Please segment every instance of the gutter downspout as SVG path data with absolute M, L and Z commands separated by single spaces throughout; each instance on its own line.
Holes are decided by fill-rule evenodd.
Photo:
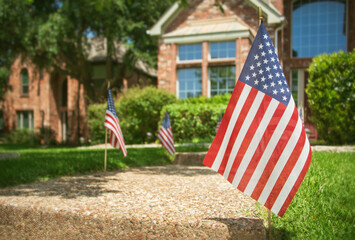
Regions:
M 275 44 L 276 54 L 278 54 L 278 43 L 279 43 L 278 39 L 278 35 L 279 31 L 283 29 L 285 21 L 284 22 L 284 17 L 282 17 L 282 21 L 280 26 L 279 27 L 275 29 Z

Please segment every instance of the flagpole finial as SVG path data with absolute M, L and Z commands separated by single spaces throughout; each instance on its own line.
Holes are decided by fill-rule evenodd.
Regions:
M 262 10 L 261 7 L 258 7 L 258 9 L 259 15 L 258 13 L 259 17 L 259 26 L 260 26 L 263 20 L 262 14 Z

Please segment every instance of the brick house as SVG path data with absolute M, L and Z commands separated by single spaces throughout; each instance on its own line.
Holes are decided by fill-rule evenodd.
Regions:
M 80 137 L 87 141 L 89 137 L 88 123 L 86 118 L 88 102 L 83 84 L 79 84 L 78 80 L 54 71 L 38 70 L 34 64 L 32 64 L 30 59 L 22 60 L 19 56 L 11 67 L 11 73 L 8 80 L 8 89 L 4 96 L 4 100 L 0 102 L 0 132 L 8 132 L 14 129 L 32 129 L 38 132 L 42 129 L 51 130 L 42 135 L 42 142 L 47 141 L 51 137 L 57 142 L 77 143 Z M 92 82 L 97 96 L 103 99 L 106 97 L 105 70 L 106 48 L 106 43 L 103 39 L 99 39 L 93 43 L 88 55 L 88 60 L 92 65 Z M 123 90 L 136 85 L 141 85 L 156 84 L 156 71 L 150 68 L 141 61 L 137 60 L 134 71 L 125 71 L 125 76 L 122 80 L 121 87 Z M 114 74 L 118 72 L 123 55 L 126 50 L 123 45 L 117 44 L 115 57 Z M 52 131 L 52 136 L 48 133 Z
M 190 0 L 188 8 L 184 8 L 176 3 L 171 6 L 148 32 L 151 35 L 159 38 L 158 65 L 158 87 L 176 94 L 178 98 L 184 98 L 202 95 L 208 97 L 218 94 L 231 93 L 244 64 L 258 27 L 258 7 L 262 8 L 264 22 L 273 42 L 292 92 L 295 101 L 298 106 L 305 106 L 305 127 L 311 130 L 311 138 L 317 138 L 317 132 L 314 125 L 309 121 L 310 111 L 307 105 L 307 97 L 304 91 L 308 76 L 307 70 L 314 56 L 324 53 L 330 53 L 341 50 L 350 52 L 355 46 L 355 20 L 349 16 L 355 11 L 355 2 L 347 0 L 332 0 L 328 1 L 316 0 L 224 0 L 223 4 L 224 14 L 215 4 L 215 0 Z

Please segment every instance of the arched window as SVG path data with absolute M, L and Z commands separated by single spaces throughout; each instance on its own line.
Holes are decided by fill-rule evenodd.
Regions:
M 28 72 L 26 68 L 24 68 L 23 70 L 22 68 L 21 75 L 21 94 L 24 95 L 28 95 L 29 91 L 29 79 Z
M 61 103 L 62 102 L 61 106 L 63 107 L 67 107 L 67 79 L 64 79 L 63 83 L 62 84 L 62 96 L 61 101 L 62 99 Z
M 293 2 L 292 23 L 292 57 L 312 57 L 324 53 L 332 53 L 341 50 L 346 51 L 346 22 L 345 14 L 346 0 L 298 0 Z

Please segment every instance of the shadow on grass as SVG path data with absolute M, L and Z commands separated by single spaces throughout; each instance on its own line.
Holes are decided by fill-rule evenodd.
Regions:
M 267 227 L 266 232 L 266 239 L 278 240 L 282 240 L 295 239 L 293 238 L 297 235 L 283 228 L 276 228 L 272 226 L 271 227 L 271 237 L 269 237 L 269 230 Z
M 205 220 L 211 220 L 223 223 L 224 224 L 228 227 L 228 229 L 230 237 L 229 239 L 261 239 L 265 239 L 265 235 L 266 231 L 263 224 L 263 220 L 262 219 L 258 219 L 242 217 L 240 218 L 210 218 Z

